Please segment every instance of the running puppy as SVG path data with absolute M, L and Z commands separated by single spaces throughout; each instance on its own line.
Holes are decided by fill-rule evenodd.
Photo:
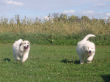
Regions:
M 84 39 L 78 42 L 77 47 L 76 49 L 79 56 L 80 62 L 80 64 L 83 64 L 86 59 L 87 64 L 88 63 L 91 63 L 95 54 L 95 44 L 87 39 L 91 38 L 89 37 L 96 37 L 96 36 L 92 34 L 88 34 L 88 35 L 84 37 Z
M 13 55 L 15 60 L 17 61 L 21 61 L 22 63 L 26 61 L 28 59 L 30 48 L 30 42 L 28 40 L 24 40 L 24 41 L 21 39 L 18 40 L 13 43 Z

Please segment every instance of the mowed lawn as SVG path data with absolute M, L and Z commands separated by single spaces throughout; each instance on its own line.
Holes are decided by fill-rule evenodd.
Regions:
M 76 47 L 74 46 L 68 46 L 50 45 L 41 45 L 31 44 L 31 49 L 30 53 L 29 58 L 26 62 L 22 64 L 14 61 L 12 53 L 12 44 L 0 44 L 0 82 L 109 82 L 110 80 L 110 46 L 96 46 L 96 54 L 93 63 L 89 64 L 85 64 L 81 65 L 79 63 L 79 59 L 77 54 L 76 53 Z

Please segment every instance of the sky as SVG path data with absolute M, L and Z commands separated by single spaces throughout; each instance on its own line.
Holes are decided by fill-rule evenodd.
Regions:
M 90 18 L 106 18 L 110 17 L 110 0 L 0 0 L 0 17 L 4 17 L 9 18 L 14 17 L 16 15 L 20 15 L 20 17 L 24 17 L 24 16 L 32 18 L 38 17 L 39 18 L 45 17 L 49 15 L 49 14 L 58 13 L 63 13 L 69 15 L 73 15 L 81 17 L 82 16 L 88 16 Z

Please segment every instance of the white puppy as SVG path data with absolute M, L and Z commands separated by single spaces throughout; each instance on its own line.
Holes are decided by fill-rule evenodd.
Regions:
M 91 34 L 87 34 L 89 35 L 85 36 L 83 40 L 79 41 L 77 45 L 77 49 L 76 49 L 79 56 L 80 62 L 80 64 L 83 64 L 86 59 L 87 64 L 88 63 L 91 63 L 95 54 L 95 44 L 94 43 L 89 41 L 88 39 L 91 37 L 95 37 L 95 35 Z
M 18 40 L 13 43 L 13 55 L 15 60 L 18 61 L 25 62 L 28 58 L 29 53 L 30 49 L 30 42 L 28 40 L 24 40 L 24 41 L 21 39 Z

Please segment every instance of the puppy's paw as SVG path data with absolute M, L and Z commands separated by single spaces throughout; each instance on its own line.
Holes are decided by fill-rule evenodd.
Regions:
M 92 61 L 88 61 L 87 59 L 87 63 L 92 63 Z
M 84 62 L 80 62 L 80 64 L 84 64 Z

